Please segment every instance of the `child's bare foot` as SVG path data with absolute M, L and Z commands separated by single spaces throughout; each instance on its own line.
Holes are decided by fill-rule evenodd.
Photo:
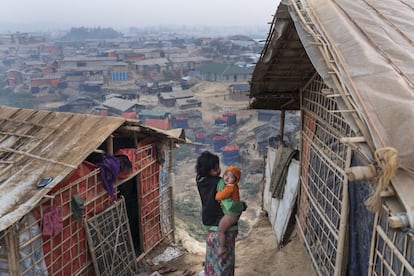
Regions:
M 226 252 L 226 247 L 224 247 L 220 246 L 218 249 L 218 255 L 219 257 L 223 256 Z

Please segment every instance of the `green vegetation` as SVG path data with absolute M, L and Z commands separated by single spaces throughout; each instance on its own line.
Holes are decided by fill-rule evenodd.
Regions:
M 8 90 L 2 90 L 4 91 L 0 91 L 0 105 L 4 105 L 12 107 L 25 108 L 37 108 L 36 97 L 28 93 L 13 93 L 12 91 Z
M 80 27 L 78 28 L 71 28 L 69 32 L 65 35 L 64 39 L 73 40 L 95 39 L 108 39 L 120 37 L 124 34 L 118 32 L 111 28 L 104 28 L 98 27 L 92 28 Z
M 178 217 L 186 223 L 185 231 L 189 233 L 190 236 L 199 241 L 203 241 L 205 233 L 202 228 L 201 217 L 201 206 L 199 201 L 191 200 L 181 200 L 183 201 L 175 200 L 175 213 L 177 217 Z

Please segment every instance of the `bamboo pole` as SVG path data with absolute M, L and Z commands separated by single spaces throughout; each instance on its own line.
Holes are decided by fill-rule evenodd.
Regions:
M 7 233 L 5 237 L 7 252 L 8 252 L 8 260 L 9 270 L 10 276 L 18 276 L 20 275 L 19 270 L 19 247 L 17 239 L 18 235 L 18 233 L 17 229 L 13 224 L 7 231 Z
M 369 261 L 368 274 L 366 275 L 372 275 L 373 271 L 374 261 L 374 257 L 376 245 L 376 236 L 377 234 L 375 230 L 376 230 L 376 225 L 378 224 L 379 220 L 379 212 L 376 212 L 375 215 L 373 227 L 372 232 L 371 242 L 370 247 L 370 254 Z
M 390 248 L 393 253 L 399 260 L 402 263 L 409 275 L 414 275 L 414 269 L 413 267 L 408 261 L 401 253 L 397 247 L 389 240 L 389 238 L 380 225 L 378 225 L 377 224 L 376 229 L 378 233 L 384 241 L 389 248 Z
M 322 156 L 324 160 L 328 163 L 335 169 L 341 172 L 345 173 L 342 168 L 337 165 L 337 163 L 336 163 L 319 147 L 312 147 L 312 139 L 305 133 L 304 132 L 302 136 L 309 141 L 309 143 L 314 150 L 318 155 Z M 313 138 L 316 139 L 316 137 Z
M 339 238 L 337 231 L 332 225 L 326 218 L 324 213 L 318 208 L 317 207 L 317 203 L 315 199 L 313 199 L 308 191 L 304 189 L 304 193 L 305 193 L 311 205 L 314 206 L 313 211 L 314 209 L 319 216 L 319 217 L 323 222 L 326 226 L 332 235 L 337 241 Z M 303 179 L 300 180 L 303 181 Z
M 332 95 L 334 91 L 332 90 L 334 89 L 328 88 L 323 88 L 322 87 L 321 92 L 324 96 Z
M 137 190 L 138 196 L 137 194 L 138 200 L 138 205 L 137 210 L 138 214 L 139 234 L 139 242 L 140 248 L 139 248 L 141 252 L 145 252 L 144 243 L 144 235 L 143 230 L 144 227 L 142 217 L 142 201 L 143 197 L 141 183 L 140 184 L 141 177 L 140 179 L 140 174 L 136 174 L 135 177 L 135 182 L 137 186 Z
M 141 127 L 137 126 L 124 126 L 120 127 L 121 130 L 125 130 L 130 131 L 139 132 L 143 129 Z
M 53 128 L 49 127 L 51 126 L 37 124 L 32 122 L 27 122 L 28 125 L 39 127 L 46 129 L 52 129 L 48 133 L 44 133 L 41 138 L 42 139 L 38 139 L 36 143 L 31 144 L 31 148 L 26 150 L 25 154 L 30 154 L 30 152 L 34 151 L 40 144 L 60 129 L 58 128 L 65 122 L 62 122 L 58 125 Z M 2 175 L 12 168 L 13 168 L 13 163 L 2 170 L 0 171 L 0 175 Z M 25 121 L 17 120 L 12 120 L 5 118 L 2 119 L 14 122 L 21 124 L 25 124 L 26 122 Z M 42 119 L 42 120 L 46 120 L 48 116 L 53 115 L 53 113 L 52 112 L 48 112 Z M 26 155 L 22 155 L 20 156 L 14 160 L 14 162 L 18 162 Z M 69 120 L 75 115 L 73 114 L 67 119 Z M 39 156 L 33 155 L 33 159 L 34 158 Z M 48 159 L 44 160 L 48 162 Z M 81 120 L 80 118 L 77 120 Z
M 316 271 L 318 275 L 323 275 L 320 270 L 320 266 L 316 260 L 313 254 L 312 254 L 310 246 L 306 239 L 304 232 L 299 222 L 299 218 L 295 215 L 296 220 L 299 232 L 302 237 L 306 247 L 308 250 L 309 255 L 313 264 L 313 267 Z
M 344 252 L 346 239 L 346 234 L 348 230 L 349 200 L 348 182 L 348 178 L 345 173 L 343 182 L 342 201 L 340 220 L 339 231 L 339 235 L 337 251 L 336 256 L 335 271 L 334 275 L 342 275 L 345 270 L 344 270 L 346 262 L 347 256 L 346 252 Z M 349 146 L 347 149 L 346 164 L 344 166 L 349 167 L 351 163 L 352 154 L 352 150 Z
M 350 182 L 351 181 L 360 181 L 365 180 L 369 181 L 374 179 L 377 175 L 376 171 L 374 166 L 370 164 L 371 165 L 365 166 L 360 166 L 350 167 L 346 170 L 346 174 Z
M 281 138 L 282 142 L 283 140 L 284 134 L 285 118 L 285 110 L 282 110 L 280 116 L 280 123 L 279 134 Z
M 405 227 L 409 225 L 408 217 L 407 217 L 406 213 L 402 213 L 397 215 L 388 217 L 387 220 L 388 223 L 390 227 L 394 229 L 399 228 Z
M 24 138 L 37 139 L 37 137 L 36 136 L 21 134 L 14 133 L 1 131 L 0 132 L 1 135 L 6 135 L 20 137 Z
M 390 197 L 395 195 L 395 190 L 391 187 L 393 186 L 388 186 L 385 190 L 381 191 L 380 196 L 383 197 Z
M 290 105 L 291 104 L 297 100 L 294 99 L 292 99 L 288 101 L 287 102 L 280 106 L 280 108 L 285 108 L 285 107 Z M 283 111 L 284 113 L 284 110 Z
M 113 155 L 114 151 L 113 139 L 113 135 L 112 134 L 108 136 L 106 140 L 107 152 L 108 154 Z
M 92 261 L 94 268 L 95 272 L 99 272 L 99 269 L 98 264 L 96 258 L 96 252 L 95 248 L 94 243 L 91 237 L 92 235 L 88 226 L 88 222 L 86 218 L 83 218 L 82 220 L 84 228 L 86 232 L 86 237 L 91 256 L 92 256 L 93 261 Z
M 10 148 L 0 147 L 0 151 L 9 152 L 10 152 L 18 154 L 32 158 L 44 161 L 55 164 L 57 164 L 75 169 L 77 168 L 77 166 L 70 164 L 69 164 L 55 160 L 42 157 L 36 155 L 21 151 Z
M 332 98 L 341 97 L 344 95 L 338 94 L 333 94 L 329 95 L 324 96 L 327 98 Z M 350 96 L 350 94 L 345 94 L 346 96 Z
M 169 139 L 169 146 L 168 150 L 169 156 L 169 165 L 168 169 L 169 181 L 169 185 L 168 190 L 169 188 L 170 204 L 171 223 L 172 223 L 171 229 L 173 229 L 172 234 L 172 239 L 174 244 L 175 242 L 175 225 L 174 206 L 174 195 L 173 191 L 174 181 L 173 167 L 172 165 L 173 159 L 173 155 L 172 150 L 174 145 L 173 140 Z
M 366 142 L 366 140 L 364 136 L 360 136 L 358 137 L 343 137 L 338 140 L 342 143 L 357 143 Z
M 350 110 L 355 110 L 355 104 L 352 99 L 349 95 L 348 90 L 344 85 L 337 67 L 335 69 L 333 65 L 328 62 L 333 59 L 332 56 L 337 56 L 342 62 L 342 57 L 338 56 L 336 49 L 332 48 L 332 43 L 328 45 L 328 41 L 323 40 L 325 31 L 321 24 L 318 24 L 319 28 L 319 33 L 316 33 L 314 28 L 310 27 L 305 17 L 307 16 L 299 6 L 294 1 L 290 1 L 293 9 L 301 22 L 305 30 L 317 41 L 321 43 L 318 47 L 322 56 L 326 62 L 329 69 L 333 70 L 333 72 L 327 72 L 333 75 L 332 79 L 340 94 L 341 94 L 345 104 Z M 369 137 L 369 132 L 366 126 L 356 112 L 351 112 L 352 115 L 361 132 L 363 133 L 365 137 Z M 375 148 L 371 139 L 367 140 L 367 144 L 372 151 L 375 151 Z M 354 83 L 350 79 L 348 75 L 347 78 L 350 82 L 355 91 L 356 89 Z M 316 21 L 318 21 L 317 15 L 312 18 Z M 313 12 L 309 7 L 309 14 Z M 328 48 L 329 45 L 331 48 Z
M 261 210 L 264 210 L 264 196 L 266 181 L 266 175 L 265 173 L 262 174 L 262 178 L 261 183 L 262 183 L 261 192 Z M 263 156 L 263 162 L 264 166 L 263 171 L 264 172 L 265 172 L 267 165 L 266 159 L 267 160 L 266 156 Z

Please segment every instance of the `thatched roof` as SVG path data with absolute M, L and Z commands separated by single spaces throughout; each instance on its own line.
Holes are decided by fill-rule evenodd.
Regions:
M 186 143 L 184 132 L 179 130 L 164 132 L 140 125 L 138 122 L 118 117 L 109 117 L 69 113 L 63 113 L 37 110 L 13 108 L 0 106 L 0 216 L 0 232 L 17 221 L 38 204 L 41 199 L 54 187 L 74 170 L 112 134 L 116 131 L 125 132 L 137 132 L 137 136 L 148 137 L 157 137 L 161 139 L 171 139 L 177 143 Z M 38 188 L 37 184 L 43 179 L 51 176 L 54 180 L 44 188 Z
M 332 95 L 343 101 L 345 110 L 352 110 L 350 117 L 357 122 L 359 133 L 364 136 L 372 152 L 379 148 L 390 147 L 398 150 L 398 163 L 406 169 L 399 169 L 392 183 L 407 211 L 414 211 L 414 196 L 411 192 L 414 181 L 414 130 L 412 123 L 414 116 L 414 27 L 414 5 L 412 1 L 404 1 L 392 0 L 388 1 L 376 0 L 369 1 L 357 0 L 352 1 L 344 0 L 283 0 L 278 8 L 260 59 L 252 76 L 251 87 L 252 108 L 261 109 L 300 109 L 299 94 L 316 72 L 332 90 Z M 410 223 L 414 226 L 414 214 Z

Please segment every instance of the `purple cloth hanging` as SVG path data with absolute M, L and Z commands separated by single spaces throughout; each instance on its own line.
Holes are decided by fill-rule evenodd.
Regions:
M 61 209 L 58 207 L 47 207 L 43 213 L 42 224 L 43 235 L 48 236 L 52 236 L 58 234 L 62 229 L 63 223 L 62 225 L 62 220 Z
M 104 188 L 112 199 L 114 198 L 114 183 L 120 170 L 120 166 L 119 162 L 117 158 L 111 155 L 107 154 L 105 154 L 102 159 L 102 161 L 96 164 L 100 169 L 101 173 L 102 180 L 102 184 Z

